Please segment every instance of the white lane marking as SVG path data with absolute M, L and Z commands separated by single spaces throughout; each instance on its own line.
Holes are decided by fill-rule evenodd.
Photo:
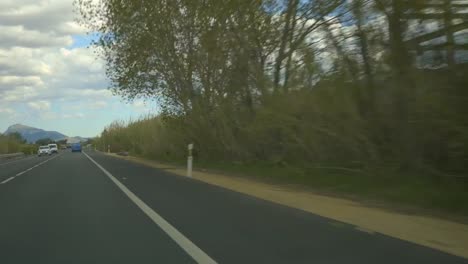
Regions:
M 9 178 L 0 183 L 0 184 L 4 184 L 12 180 L 16 177 L 20 176 L 25 173 L 32 170 L 33 169 L 59 156 L 60 155 L 57 155 L 53 157 L 39 163 L 30 168 L 27 169 L 21 172 L 16 174 L 16 175 Z
M 11 177 L 1 182 L 0 183 L 0 184 L 4 184 L 14 179 L 16 177 Z
M 61 155 L 57 155 L 55 156 L 50 158 L 37 164 L 32 167 L 25 170 L 21 172 L 16 174 L 15 177 L 20 176 L 25 173 L 32 170 L 32 169 L 40 166 L 41 165 L 42 165 L 47 162 Z
M 104 168 L 85 153 L 83 152 L 84 155 L 100 169 L 127 195 L 129 199 L 137 205 L 142 211 L 170 237 L 188 254 L 198 263 L 202 263 L 213 264 L 217 262 L 210 257 L 197 246 L 181 233 L 161 216 L 153 210 L 138 197 L 119 181 L 110 173 Z
M 375 234 L 375 231 L 374 231 L 370 229 L 358 226 L 355 226 L 354 228 L 359 231 L 364 232 L 369 234 L 373 234 L 371 235 Z

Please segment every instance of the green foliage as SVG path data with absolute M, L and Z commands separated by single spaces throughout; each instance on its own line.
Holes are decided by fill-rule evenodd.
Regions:
M 468 200 L 468 194 L 465 187 L 461 184 L 462 180 L 448 177 L 440 178 L 436 181 L 424 175 L 419 175 L 403 173 L 396 168 L 386 167 L 372 167 L 365 170 L 355 169 L 346 169 L 341 167 L 325 166 L 310 163 L 302 166 L 289 166 L 273 165 L 269 163 L 256 162 L 250 163 L 213 162 L 196 161 L 196 167 L 230 174 L 240 177 L 255 177 L 259 180 L 282 184 L 298 184 L 312 188 L 323 193 L 338 194 L 354 198 L 358 197 L 368 201 L 385 201 L 390 205 L 395 204 L 399 209 L 413 206 L 434 211 L 446 216 L 446 212 L 468 216 L 468 204 L 464 201 Z
M 40 139 L 35 142 L 36 144 L 40 146 L 45 145 L 51 144 L 56 142 L 49 138 L 42 138 L 44 139 Z
M 54 143 L 57 143 L 59 145 L 66 145 L 67 143 L 67 139 L 61 139 L 63 140 L 59 140 Z
M 0 135 L 0 154 L 4 154 L 22 152 L 26 154 L 30 154 L 35 152 L 37 150 L 36 149 L 35 145 L 31 144 L 26 144 L 26 142 L 21 136 L 19 133 L 11 133 L 13 134 L 5 135 Z
M 33 144 L 24 144 L 22 145 L 21 145 L 19 153 L 20 152 L 21 152 L 27 155 L 34 154 L 36 154 L 38 147 L 37 145 Z
M 453 37 L 454 33 L 443 14 L 454 10 L 427 2 L 359 0 L 348 1 L 340 0 L 306 1 L 288 0 L 222 1 L 152 1 L 102 0 L 100 4 L 90 0 L 77 0 L 76 4 L 83 18 L 81 22 L 100 35 L 98 45 L 107 64 L 107 74 L 112 82 L 111 90 L 130 100 L 139 97 L 147 97 L 159 101 L 162 111 L 158 116 L 150 116 L 134 121 L 111 123 L 93 143 L 101 150 L 128 151 L 135 155 L 170 161 L 182 161 L 185 157 L 187 143 L 194 143 L 196 161 L 211 163 L 266 164 L 305 172 L 310 165 L 360 170 L 366 175 L 391 168 L 393 179 L 383 175 L 368 178 L 369 184 L 385 193 L 385 187 L 411 192 L 404 184 L 420 181 L 404 177 L 420 178 L 425 186 L 441 184 L 441 191 L 454 190 L 454 197 L 468 187 L 468 122 L 466 65 L 454 64 L 453 45 L 425 45 L 423 49 L 446 50 L 443 65 L 430 65 L 419 42 L 412 38 L 416 27 L 424 28 L 427 22 L 421 12 L 439 8 L 430 16 L 439 16 L 444 23 L 436 36 Z M 359 181 L 338 173 L 330 179 L 338 186 L 348 185 L 352 190 Z M 321 180 L 310 170 L 307 181 L 319 186 Z M 462 22 L 457 28 L 467 27 Z
M 7 136 L 0 135 L 0 154 L 14 153 L 19 151 L 19 148 L 21 143 L 15 140 L 14 140 Z
M 26 140 L 22 137 L 20 133 L 16 132 L 14 133 L 12 133 L 8 135 L 9 139 L 15 141 L 15 142 L 24 143 L 22 144 L 26 143 Z

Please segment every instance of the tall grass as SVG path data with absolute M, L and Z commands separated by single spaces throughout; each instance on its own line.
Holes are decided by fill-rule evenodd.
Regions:
M 0 135 L 0 154 L 5 154 L 22 152 L 26 154 L 32 154 L 36 152 L 37 151 L 37 147 L 33 144 L 28 144 L 26 143 L 21 139 L 16 136 L 6 135 Z
M 17 141 L 11 139 L 10 137 L 6 136 L 0 136 L 0 154 L 5 154 L 19 152 L 21 148 L 21 143 Z
M 347 91 L 339 87 L 323 89 L 317 88 L 311 91 L 295 91 L 267 98 L 254 114 L 247 114 L 238 108 L 225 106 L 209 110 L 196 108 L 186 115 L 172 115 L 144 116 L 137 120 L 117 121 L 107 126 L 95 143 L 99 149 L 106 150 L 109 144 L 112 152 L 127 151 L 132 155 L 160 161 L 183 163 L 186 158 L 188 143 L 194 143 L 195 167 L 200 167 L 284 182 L 303 184 L 320 190 L 412 205 L 454 213 L 468 215 L 468 184 L 463 163 L 467 153 L 463 151 L 466 133 L 459 129 L 463 124 L 456 120 L 457 115 L 449 111 L 437 112 L 442 105 L 440 99 L 433 103 L 429 100 L 418 106 L 411 129 L 418 135 L 415 139 L 421 147 L 418 151 L 422 158 L 419 169 L 402 169 L 398 151 L 394 125 L 386 113 L 385 104 L 378 105 L 374 119 L 363 119 Z M 438 115 L 445 122 L 433 122 L 433 115 Z M 446 133 L 452 133 L 452 137 L 440 138 Z M 425 96 L 433 96 L 428 90 Z

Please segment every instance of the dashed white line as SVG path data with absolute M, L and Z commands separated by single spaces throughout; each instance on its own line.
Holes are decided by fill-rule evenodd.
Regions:
M 11 177 L 1 182 L 0 183 L 0 184 L 4 184 L 14 179 L 14 177 Z
M 30 171 L 35 168 L 40 166 L 41 165 L 42 165 L 47 162 L 59 156 L 58 154 L 57 156 L 55 156 L 39 163 L 30 168 L 27 169 L 21 172 L 16 174 L 15 176 L 19 176 L 29 171 Z
M 124 192 L 130 200 L 136 204 L 140 209 L 172 239 L 188 254 L 198 263 L 202 263 L 213 264 L 218 263 L 214 260 L 203 251 L 174 227 L 145 203 L 125 186 L 119 181 L 110 173 L 104 168 L 85 153 L 83 152 L 84 155 L 100 169 L 107 176 L 114 182 L 120 190 Z
M 0 183 L 0 184 L 4 184 L 12 180 L 16 177 L 20 176 L 29 171 L 30 171 L 35 168 L 55 158 L 59 156 L 60 155 L 57 155 L 53 157 L 41 162 L 37 164 L 32 167 L 25 170 L 16 174 L 15 176 L 10 177 L 7 179 L 1 182 Z

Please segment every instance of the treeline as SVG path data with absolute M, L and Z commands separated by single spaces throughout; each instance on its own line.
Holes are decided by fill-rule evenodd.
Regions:
M 37 150 L 36 146 L 31 144 L 27 144 L 26 139 L 25 141 L 19 133 L 11 133 L 13 134 L 4 135 L 0 134 L 0 154 L 4 154 L 17 153 L 22 152 L 26 154 L 32 154 L 36 152 Z
M 297 0 L 207 1 L 180 0 L 172 1 L 78 0 L 76 4 L 82 16 L 81 22 L 99 35 L 99 40 L 95 42 L 107 64 L 107 75 L 111 81 L 113 91 L 129 100 L 141 97 L 159 101 L 162 111 L 158 115 L 133 122 L 116 122 L 107 127 L 96 141 L 98 147 L 104 149 L 110 144 L 113 151 L 129 151 L 135 154 L 163 160 L 184 160 L 187 143 L 195 143 L 197 160 L 251 163 L 260 162 L 274 165 L 302 167 L 317 164 L 365 170 L 385 167 L 400 172 L 408 172 L 435 179 L 463 179 L 468 173 L 468 68 L 457 54 L 464 47 L 456 41 L 467 41 L 466 35 L 454 33 L 468 28 L 465 15 L 456 13 L 456 9 L 468 5 L 460 2 L 454 7 L 452 1 L 358 0 L 329 0 L 301 1 Z M 429 32 L 429 24 L 435 21 L 438 29 Z M 447 43 L 430 41 L 443 37 Z

